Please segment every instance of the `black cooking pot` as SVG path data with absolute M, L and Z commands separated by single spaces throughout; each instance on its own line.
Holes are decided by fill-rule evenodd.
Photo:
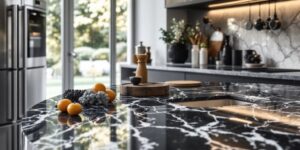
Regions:
M 265 23 L 261 18 L 261 7 L 259 4 L 259 17 L 256 21 L 254 27 L 257 28 L 255 29 L 259 31 L 264 29 L 265 25 Z
M 269 23 L 269 25 L 272 30 L 277 30 L 281 28 L 281 23 L 277 15 L 277 11 L 276 4 L 275 2 L 274 13 L 274 17 L 273 18 Z

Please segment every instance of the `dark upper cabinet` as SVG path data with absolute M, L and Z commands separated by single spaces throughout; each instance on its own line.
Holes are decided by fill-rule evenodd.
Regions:
M 215 8 L 224 8 L 228 7 L 241 6 L 245 5 L 262 3 L 266 3 L 270 0 L 251 0 L 244 2 L 246 1 L 236 0 L 165 0 L 165 7 L 168 8 L 178 8 L 182 7 L 201 8 L 206 8 L 210 9 Z M 285 0 L 276 0 L 279 1 L 287 1 Z M 215 6 L 212 6 L 213 5 Z
M 181 7 L 188 6 L 197 5 L 206 4 L 217 0 L 165 0 L 165 4 L 166 8 L 172 8 Z

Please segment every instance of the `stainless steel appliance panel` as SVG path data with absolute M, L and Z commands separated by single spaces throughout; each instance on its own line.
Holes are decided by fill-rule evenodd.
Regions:
M 24 139 L 24 135 L 22 134 L 20 125 L 6 125 L 4 126 L 0 126 L 0 140 L 1 150 L 25 150 Z
M 37 67 L 41 67 L 46 66 L 46 19 L 45 12 L 42 10 L 33 7 L 25 6 L 24 9 L 24 41 L 24 46 L 26 53 L 27 51 L 26 58 L 27 56 L 26 64 L 27 68 Z
M 7 68 L 7 57 L 6 40 L 6 23 L 7 25 L 6 9 L 7 5 L 5 0 L 1 0 L 0 3 L 0 23 L 1 21 L 0 26 L 0 69 Z
M 7 6 L 13 5 L 17 5 L 20 6 L 21 4 L 21 0 L 6 0 L 6 2 Z M 4 0 L 4 1 L 5 1 L 5 0 Z
M 17 60 L 18 53 L 18 7 L 17 5 L 13 5 L 7 6 L 7 3 L 1 1 L 0 4 L 0 23 L 1 21 L 0 28 L 0 69 L 14 68 L 18 68 L 17 67 L 18 58 Z
M 27 68 L 40 67 L 46 66 L 46 57 L 38 57 L 34 58 L 27 58 Z
M 12 98 L 13 92 L 13 82 L 12 84 L 13 71 L 3 70 L 1 71 L 0 72 L 0 82 L 1 80 L 0 89 L 0 96 L 1 94 L 0 103 L 0 125 L 9 123 L 14 120 L 14 116 L 13 109 L 14 111 L 13 100 L 13 96 Z
M 27 5 L 32 6 L 37 8 L 46 9 L 46 0 L 23 0 L 23 5 Z
M 46 21 L 45 8 L 41 6 L 42 7 L 36 7 L 36 5 L 31 5 L 30 3 L 26 3 L 22 8 L 23 12 L 23 18 L 24 16 L 23 23 L 24 27 L 21 29 L 25 30 L 22 32 L 24 39 L 22 44 L 23 46 L 26 59 L 25 60 L 25 69 L 26 67 L 25 74 L 25 93 L 26 101 L 25 107 L 26 105 L 26 110 L 30 108 L 33 105 L 45 99 L 46 87 L 46 28 Z
M 45 100 L 46 96 L 45 90 L 43 90 L 46 86 L 46 68 L 44 67 L 40 68 L 28 69 L 26 70 L 27 90 L 27 100 L 26 109 L 28 109 L 32 107 L 35 104 L 42 101 L 43 100 Z
M 0 126 L 0 141 L 1 149 L 6 150 L 12 150 L 13 148 L 14 141 L 13 140 L 13 127 L 10 125 L 6 126 Z

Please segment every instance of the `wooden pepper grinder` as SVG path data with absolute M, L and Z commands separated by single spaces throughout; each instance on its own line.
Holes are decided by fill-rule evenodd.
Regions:
M 146 63 L 147 59 L 147 55 L 145 54 L 137 54 L 136 56 L 138 60 L 137 62 L 138 64 L 137 63 L 136 75 L 137 77 L 141 77 L 142 79 L 141 78 L 141 83 L 147 83 L 148 78 L 147 77 L 147 66 L 146 68 L 147 61 Z
M 136 75 L 137 77 L 141 77 L 142 79 L 141 78 L 141 83 L 147 83 L 148 78 L 147 77 L 147 66 L 146 68 L 147 60 L 146 48 L 145 45 L 144 47 L 142 42 L 140 42 L 140 45 L 136 46 L 136 50 L 137 64 Z

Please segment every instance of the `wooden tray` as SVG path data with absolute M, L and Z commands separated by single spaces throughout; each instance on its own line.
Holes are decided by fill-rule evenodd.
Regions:
M 201 86 L 201 81 L 187 80 L 174 80 L 172 81 L 166 81 L 165 83 L 169 85 L 174 87 L 185 88 L 193 87 L 197 87 Z
M 134 85 L 130 83 L 131 84 L 125 84 L 121 85 L 121 95 L 126 96 L 144 97 L 159 96 L 168 96 L 169 94 L 169 85 L 162 83 L 142 83 L 138 85 Z

